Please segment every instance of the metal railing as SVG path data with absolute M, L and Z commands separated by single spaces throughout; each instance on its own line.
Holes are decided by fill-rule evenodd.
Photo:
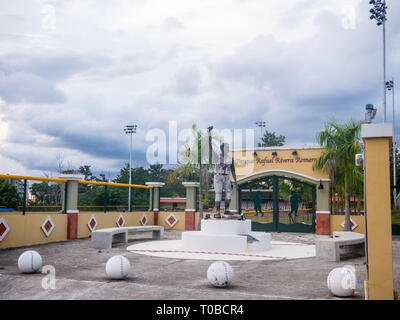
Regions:
M 24 186 L 23 195 L 22 206 L 17 206 L 16 210 L 17 209 L 22 208 L 22 214 L 25 215 L 28 207 L 29 211 L 36 211 L 32 210 L 32 206 L 27 206 L 27 197 L 28 185 L 27 181 L 30 180 L 34 181 L 51 182 L 65 183 L 64 194 L 64 212 L 66 212 L 67 198 L 67 189 L 68 179 L 58 178 L 51 178 L 39 177 L 16 175 L 0 174 L 0 179 L 13 180 L 23 180 Z M 129 184 L 117 183 L 98 181 L 93 181 L 77 180 L 77 184 L 89 185 L 104 186 L 104 202 L 103 206 L 76 206 L 79 207 L 103 207 L 104 212 L 107 212 L 108 192 L 108 187 L 125 187 L 130 188 L 151 189 L 154 187 L 150 186 L 134 184 Z M 52 206 L 37 206 L 40 207 L 50 207 L 62 210 L 62 206 L 58 205 Z M 122 205 L 112 205 L 108 207 L 113 207 L 117 208 L 120 207 L 123 211 L 126 206 Z M 138 205 L 133 206 L 131 200 L 128 210 L 132 213 L 133 207 L 138 207 Z M 145 208 L 150 206 L 140 205 L 139 206 Z

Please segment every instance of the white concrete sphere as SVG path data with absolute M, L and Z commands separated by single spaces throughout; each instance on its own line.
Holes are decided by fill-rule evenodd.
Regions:
M 119 255 L 117 255 L 112 257 L 107 261 L 105 270 L 108 277 L 108 278 L 113 279 L 122 279 L 127 277 L 130 271 L 131 267 L 129 260 L 123 256 Z
M 37 272 L 41 269 L 42 265 L 42 259 L 39 253 L 37 252 L 32 250 L 28 250 L 28 251 L 23 252 L 20 256 L 18 260 L 18 268 L 21 273 L 33 273 Z
M 355 273 L 355 269 L 351 266 L 343 266 L 345 267 L 334 268 L 329 274 L 327 280 L 328 289 L 330 290 L 333 295 L 340 297 L 348 297 L 353 295 L 357 284 L 356 274 Z
M 232 268 L 227 262 L 223 261 L 219 261 L 212 263 L 209 267 L 207 273 L 207 277 L 209 281 L 213 286 L 218 287 L 227 287 L 232 282 L 234 277 L 234 273 Z

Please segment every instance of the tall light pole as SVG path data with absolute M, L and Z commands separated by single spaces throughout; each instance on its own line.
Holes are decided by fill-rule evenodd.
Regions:
M 131 177 L 132 159 L 132 137 L 133 133 L 136 133 L 137 125 L 126 125 L 124 129 L 125 133 L 130 135 L 130 153 L 129 172 L 129 184 L 131 184 Z M 131 197 L 132 189 L 133 188 L 129 187 L 129 193 L 128 200 L 129 212 L 132 212 L 132 204 Z
M 387 8 L 385 0 L 370 0 L 368 4 L 372 4 L 375 7 L 369 11 L 372 15 L 370 17 L 371 20 L 374 19 L 377 21 L 378 26 L 382 25 L 383 35 L 383 122 L 386 122 L 386 50 L 385 35 L 385 31 L 386 11 Z
M 394 89 L 394 80 L 393 76 L 391 81 L 386 82 L 386 86 L 388 90 L 388 91 L 392 91 L 392 113 L 393 121 L 392 119 L 393 131 L 393 160 L 393 203 L 394 209 L 397 209 L 396 196 L 397 198 L 397 190 L 396 185 L 397 187 L 396 168 L 396 150 L 395 129 L 395 116 Z
M 266 122 L 264 121 L 258 121 L 254 123 L 256 124 L 256 125 L 260 127 L 260 135 L 261 145 L 262 143 L 262 130 L 263 126 L 265 129 L 266 125 Z

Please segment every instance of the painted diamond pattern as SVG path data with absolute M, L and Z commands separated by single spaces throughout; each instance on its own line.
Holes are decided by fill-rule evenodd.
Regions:
M 4 224 L 1 224 L 0 227 L 0 235 L 4 235 L 2 234 L 7 230 Z
M 8 225 L 4 219 L 5 218 L 1 218 L 0 221 L 0 241 L 2 241 L 10 230 L 9 226 Z
M 350 217 L 350 222 L 351 230 L 353 230 L 358 227 L 358 224 L 351 218 Z M 345 221 L 345 220 L 343 220 L 343 223 L 342 221 L 341 225 L 344 229 Z
M 119 226 L 117 227 L 123 227 L 125 223 L 125 220 L 123 216 L 121 215 L 120 215 L 117 221 L 116 220 L 116 224 Z
M 166 219 L 166 221 L 171 228 L 178 222 L 178 220 L 175 216 L 174 214 L 170 214 Z
M 148 220 L 146 215 L 144 214 L 141 219 L 140 221 L 143 226 L 147 224 Z
M 50 221 L 46 221 L 48 222 L 44 225 L 45 230 L 48 232 L 49 232 L 52 226 L 53 226 Z
M 96 219 L 95 216 L 92 216 L 89 221 L 88 224 L 88 226 L 91 232 L 93 232 L 95 229 L 97 225 L 98 224 Z
M 47 238 L 49 236 L 53 230 L 55 226 L 53 222 L 49 216 L 45 219 L 45 220 L 41 227 Z

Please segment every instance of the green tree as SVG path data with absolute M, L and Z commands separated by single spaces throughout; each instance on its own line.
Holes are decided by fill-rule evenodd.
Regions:
M 84 180 L 88 181 L 92 181 L 96 179 L 96 178 L 93 174 L 91 170 L 91 166 L 89 165 L 82 165 L 84 166 L 80 166 L 79 170 L 78 170 L 80 174 L 82 174 L 84 176 Z
M 196 124 L 192 124 L 192 137 L 191 144 L 186 144 L 181 150 L 179 154 L 180 160 L 180 165 L 175 168 L 168 176 L 168 182 L 171 184 L 186 181 L 200 181 L 199 196 L 199 212 L 200 214 L 199 225 L 203 216 L 203 207 L 208 208 L 212 201 L 209 193 L 210 179 L 210 170 L 211 166 L 209 163 L 209 150 L 208 133 L 197 128 Z M 219 145 L 220 138 L 212 132 L 212 137 L 213 149 L 217 150 Z
M 95 186 L 91 185 L 83 184 L 79 184 L 78 187 L 78 204 L 81 205 L 90 205 L 93 199 Z M 84 166 L 80 166 L 79 170 L 78 170 L 80 174 L 84 176 L 83 180 L 87 181 L 91 181 L 96 180 L 96 178 L 93 174 L 91 170 L 91 166 L 89 165 L 82 165 Z
M 38 205 L 49 205 L 50 203 L 50 187 L 48 182 L 42 181 L 44 182 L 38 183 L 33 183 L 30 188 L 31 192 L 32 196 L 33 195 L 35 200 L 34 200 L 33 204 Z
M 150 181 L 157 182 L 166 182 L 167 170 L 163 169 L 163 165 L 157 164 L 156 165 L 152 165 L 147 169 L 141 166 L 137 167 L 131 169 L 132 184 L 145 185 L 145 183 Z M 132 205 L 140 205 L 147 204 L 149 200 L 149 189 L 132 188 Z M 117 176 L 112 182 L 118 183 L 129 184 L 129 165 L 130 164 L 126 163 Z M 128 203 L 129 189 L 127 188 L 118 188 L 120 195 L 121 203 Z M 165 187 L 161 189 L 161 196 L 171 196 L 171 193 Z
M 351 119 L 343 124 L 339 124 L 333 120 L 325 123 L 325 129 L 317 134 L 316 139 L 319 144 L 325 149 L 324 151 L 314 164 L 312 168 L 322 170 L 330 175 L 331 179 L 334 184 L 333 195 L 337 192 L 345 196 L 345 220 L 344 231 L 351 231 L 350 220 L 350 194 L 353 192 L 359 192 L 363 179 L 361 169 L 355 165 L 355 155 L 361 152 L 362 148 L 360 140 L 361 122 L 357 122 Z
M 2 179 L 1 181 L 0 179 L 0 206 L 4 206 L 8 208 L 13 208 L 17 209 L 18 206 L 21 202 L 21 200 L 17 190 L 14 185 L 10 183 L 6 180 Z
M 151 164 L 148 170 L 148 177 L 150 180 L 155 182 L 164 181 L 166 172 L 165 171 L 162 164 L 153 164 L 152 166 Z
M 161 190 L 161 192 L 162 196 L 175 197 L 184 197 L 186 196 L 186 192 L 185 188 L 181 182 L 190 181 L 185 179 L 181 177 L 177 176 L 174 178 L 171 177 L 175 174 L 175 169 L 169 169 L 165 171 L 165 175 L 164 182 L 165 180 L 165 185 Z
M 258 143 L 258 147 L 265 147 L 282 146 L 284 145 L 286 138 L 285 136 L 281 135 L 278 136 L 275 132 L 271 132 L 265 131 L 264 135 L 261 139 L 261 142 Z
M 132 184 L 145 185 L 145 183 L 151 181 L 155 181 L 149 177 L 149 169 L 142 167 L 138 167 L 132 168 Z M 133 188 L 132 191 L 132 205 L 141 205 L 148 204 L 149 200 L 149 189 Z M 158 180 L 157 173 L 154 173 L 153 179 L 156 179 L 156 182 L 163 182 L 166 180 L 163 178 L 159 178 L 162 180 Z M 126 171 L 126 180 L 125 184 L 129 182 L 129 166 L 127 166 Z M 129 193 L 127 188 L 122 188 L 125 195 L 125 199 L 128 199 L 128 193 Z M 162 168 L 158 169 L 161 170 Z

